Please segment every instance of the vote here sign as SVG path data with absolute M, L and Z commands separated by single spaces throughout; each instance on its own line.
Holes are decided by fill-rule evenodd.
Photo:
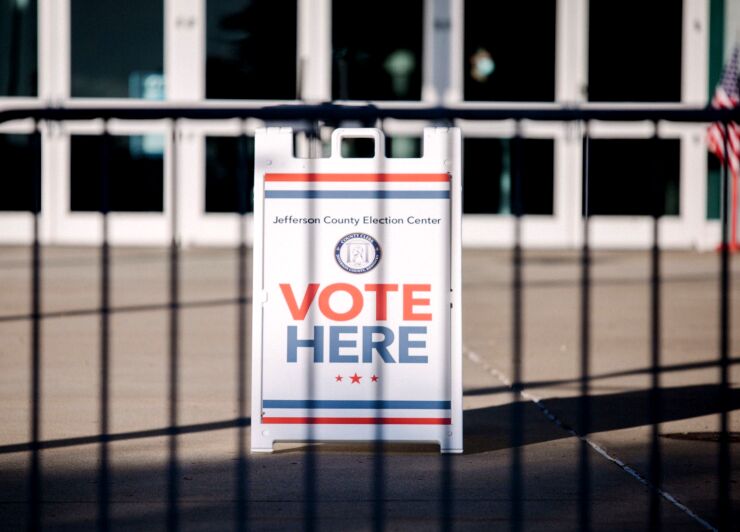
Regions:
M 276 441 L 331 441 L 376 440 L 437 442 L 445 453 L 462 451 L 460 367 L 459 306 L 459 130 L 447 128 L 426 128 L 421 159 L 385 159 L 382 134 L 375 129 L 335 130 L 331 158 L 299 160 L 292 155 L 292 131 L 284 128 L 270 128 L 256 132 L 254 314 L 252 420 L 252 451 L 270 451 Z M 349 136 L 368 136 L 375 141 L 376 157 L 351 159 L 338 156 L 342 139 Z

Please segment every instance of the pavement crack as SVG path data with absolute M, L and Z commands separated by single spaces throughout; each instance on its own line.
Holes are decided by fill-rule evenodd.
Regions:
M 646 477 L 642 475 L 634 468 L 610 453 L 597 443 L 585 436 L 580 434 L 573 428 L 566 424 L 547 408 L 542 399 L 525 390 L 514 390 L 513 384 L 506 374 L 493 366 L 477 353 L 463 346 L 463 352 L 468 359 L 526 400 L 534 403 L 544 416 L 554 424 L 574 437 L 590 446 L 601 457 L 614 464 L 634 479 L 649 489 L 655 491 L 665 500 L 694 520 L 705 529 L 717 532 L 718 529 L 702 518 L 671 494 L 650 482 Z

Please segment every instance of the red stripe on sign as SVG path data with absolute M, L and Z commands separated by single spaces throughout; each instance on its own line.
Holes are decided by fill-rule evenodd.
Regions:
M 261 421 L 265 424 L 350 424 L 373 425 L 451 425 L 451 418 L 399 418 L 381 417 L 369 418 L 347 417 L 263 417 Z
M 396 174 L 380 173 L 357 174 L 331 173 L 269 173 L 265 175 L 265 181 L 272 182 L 449 182 L 450 179 L 449 174 L 444 173 L 436 174 L 408 174 L 400 173 Z

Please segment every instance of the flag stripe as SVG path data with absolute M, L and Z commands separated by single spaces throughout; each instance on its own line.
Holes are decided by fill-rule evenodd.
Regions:
M 737 207 L 736 202 L 738 195 L 737 187 L 740 174 L 740 128 L 736 122 L 726 124 L 714 123 L 707 129 L 707 142 L 709 151 L 719 158 L 721 164 L 727 164 L 732 179 L 731 184 L 731 196 L 733 203 L 732 233 L 734 242 L 737 228 L 735 214 Z M 732 109 L 737 107 L 740 101 L 740 89 L 738 85 L 738 75 L 740 67 L 740 47 L 736 46 L 729 62 L 725 65 L 720 82 L 716 89 L 711 102 L 712 107 L 719 109 Z
M 731 122 L 722 124 L 717 123 L 713 124 L 708 128 L 707 135 L 708 149 L 729 169 L 730 179 L 730 202 L 725 204 L 725 209 L 730 209 L 730 240 L 729 244 L 732 248 L 737 246 L 738 218 L 738 190 L 740 174 L 740 129 L 737 123 Z M 724 67 L 721 80 L 717 87 L 711 103 L 712 107 L 720 109 L 732 109 L 737 107 L 740 101 L 740 91 L 738 75 L 740 68 L 740 46 L 736 45 L 731 59 Z

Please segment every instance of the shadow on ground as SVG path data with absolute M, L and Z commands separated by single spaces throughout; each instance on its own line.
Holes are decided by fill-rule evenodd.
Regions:
M 589 433 L 595 433 L 651 425 L 650 403 L 655 391 L 642 390 L 621 393 L 568 398 L 550 398 L 541 401 L 541 405 L 558 418 L 566 430 L 552 423 L 542 423 L 545 416 L 541 408 L 531 402 L 516 402 L 503 405 L 464 411 L 464 444 L 465 454 L 494 451 L 520 445 L 539 443 L 570 437 L 567 428 L 582 434 L 586 432 L 577 422 L 581 408 L 590 411 Z M 699 385 L 659 389 L 659 404 L 653 413 L 659 423 L 732 411 L 740 408 L 740 389 L 730 389 L 724 405 L 720 385 Z M 206 423 L 112 434 L 105 438 L 110 442 L 175 435 L 181 435 L 250 426 L 250 417 Z M 38 449 L 53 449 L 103 442 L 103 435 L 97 435 L 42 441 Z M 324 444 L 319 448 L 323 452 L 335 450 L 342 452 L 374 452 L 377 446 L 369 444 L 346 445 Z M 430 451 L 428 445 L 399 444 L 386 446 L 387 451 L 407 452 Z M 0 446 L 0 454 L 32 451 L 33 445 L 29 442 Z M 316 445 L 306 446 L 295 446 L 279 452 L 292 452 L 309 447 L 319 449 Z M 511 438 L 516 433 L 516 439 Z
M 553 423 L 539 423 L 544 417 L 543 411 L 533 402 L 510 404 L 466 411 L 464 417 L 464 444 L 466 453 L 487 452 L 511 447 L 518 440 L 522 446 L 571 436 L 568 432 Z M 551 398 L 541 401 L 541 405 L 563 423 L 566 428 L 571 428 L 581 435 L 585 432 L 578 422 L 580 409 L 587 409 L 590 413 L 588 433 L 595 433 L 651 425 L 651 389 L 612 394 L 567 398 Z M 654 413 L 660 423 L 726 412 L 740 408 L 740 389 L 731 389 L 724 405 L 720 385 L 699 385 L 659 389 L 659 401 Z M 522 422 L 516 423 L 517 415 Z
M 465 411 L 465 456 L 441 456 L 424 446 L 388 446 L 378 455 L 374 445 L 342 445 L 304 446 L 264 456 L 250 456 L 240 469 L 238 460 L 183 460 L 177 472 L 177 500 L 170 500 L 165 446 L 171 428 L 112 435 L 109 440 L 113 457 L 108 510 L 112 524 L 127 530 L 155 530 L 165 527 L 168 513 L 177 515 L 177 528 L 215 530 L 236 529 L 240 478 L 244 485 L 250 527 L 262 530 L 305 530 L 307 519 L 317 519 L 319 529 L 363 530 L 371 528 L 375 519 L 391 530 L 426 530 L 446 524 L 462 529 L 509 528 L 513 509 L 520 508 L 527 528 L 578 528 L 578 445 L 567 431 L 548 420 L 535 403 L 518 403 Z M 40 512 L 44 527 L 51 530 L 93 529 L 99 513 L 96 450 L 102 436 L 45 442 L 41 447 L 43 469 Z M 645 528 L 650 492 L 606 461 L 592 461 L 592 515 L 598 530 Z M 543 401 L 546 408 L 566 424 L 577 420 L 579 408 L 590 408 L 592 433 L 648 425 L 650 390 L 577 398 L 553 398 Z M 704 385 L 661 389 L 658 413 L 661 423 L 740 408 L 740 390 L 733 390 L 723 405 L 719 386 Z M 18 467 L 14 473 L 0 472 L 0 530 L 25 529 L 29 512 L 28 479 Z M 248 418 L 179 427 L 175 430 L 183 447 L 195 447 L 206 438 L 234 441 L 235 428 L 249 426 Z M 28 462 L 29 443 L 0 447 L 4 462 Z M 675 475 L 715 485 L 716 468 L 678 471 Z M 139 453 L 156 443 L 159 447 L 156 463 L 126 461 L 125 452 Z M 687 527 L 694 523 L 670 505 L 664 505 L 664 523 Z M 690 443 L 685 442 L 671 458 L 688 461 L 696 459 Z M 512 468 L 514 447 L 520 449 L 521 469 Z M 510 490 L 515 479 L 522 488 L 518 495 Z

